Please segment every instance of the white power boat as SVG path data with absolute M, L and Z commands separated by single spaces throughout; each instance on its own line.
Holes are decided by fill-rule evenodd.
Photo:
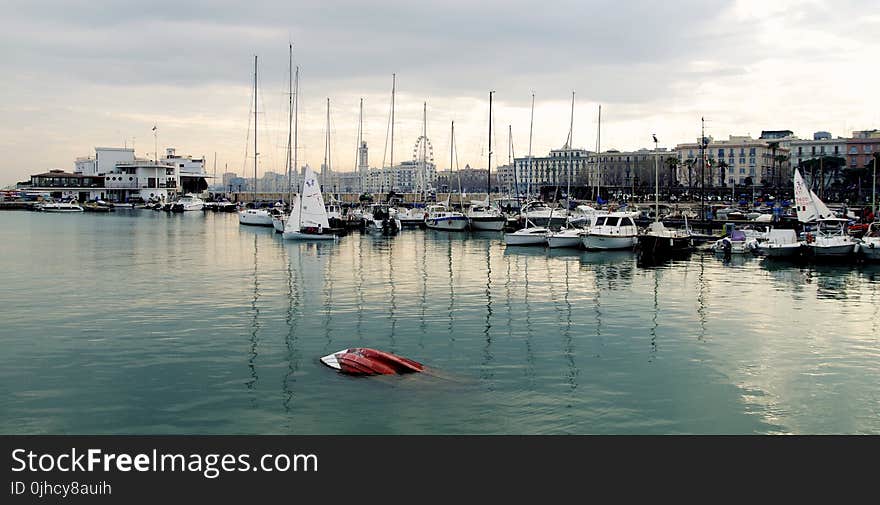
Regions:
M 527 220 L 526 227 L 511 233 L 505 233 L 505 244 L 509 246 L 529 246 L 546 245 L 547 241 L 547 237 L 551 231 L 549 228 L 535 225 Z
M 753 252 L 757 247 L 759 240 L 765 237 L 765 234 L 751 229 L 733 229 L 729 235 L 718 240 L 713 244 L 712 248 L 716 253 L 733 254 L 747 254 Z
M 764 241 L 760 239 L 753 253 L 770 258 L 791 258 L 800 254 L 802 245 L 798 240 L 796 231 L 792 229 L 772 229 L 767 232 Z
M 506 216 L 498 209 L 489 205 L 489 201 L 471 201 L 471 204 L 467 211 L 467 220 L 472 230 L 491 231 L 499 231 L 503 230 L 507 220 Z
M 431 229 L 453 231 L 462 231 L 468 226 L 468 219 L 463 213 L 451 210 L 446 204 L 438 204 L 428 206 L 425 221 L 426 227 Z
M 406 226 L 413 227 L 422 225 L 425 221 L 426 213 L 425 209 L 416 207 L 412 208 L 399 208 L 397 210 L 397 216 L 402 226 Z
M 261 226 L 273 226 L 273 216 L 277 214 L 265 208 L 251 209 L 250 208 L 239 211 L 238 215 L 240 224 L 244 225 Z
M 201 211 L 204 207 L 204 201 L 198 197 L 190 193 L 188 193 L 172 204 L 171 210 L 174 212 L 195 211 Z
M 568 215 L 568 224 L 572 226 L 588 229 L 594 225 L 597 217 L 601 212 L 591 206 L 585 205 L 579 205 Z
M 286 240 L 336 240 L 338 237 L 330 232 L 327 210 L 324 203 L 317 177 L 308 165 L 305 170 L 301 195 L 297 195 L 292 203 L 291 213 L 286 220 L 282 236 Z
M 582 233 L 582 242 L 584 247 L 589 250 L 610 250 L 631 249 L 638 243 L 638 229 L 633 220 L 633 214 L 625 212 L 599 213 L 595 218 L 595 224 Z
M 368 208 L 363 211 L 361 215 L 364 230 L 370 232 L 381 233 L 385 235 L 390 235 L 398 233 L 402 228 L 402 224 L 397 214 L 396 209 L 384 204 L 371 204 Z
M 816 230 L 806 234 L 805 246 L 808 253 L 812 256 L 818 258 L 847 257 L 855 252 L 857 243 L 855 239 L 849 235 L 846 231 L 848 220 L 841 218 L 826 218 L 817 220 L 818 226 Z
M 863 259 L 871 261 L 880 261 L 880 222 L 875 222 L 870 225 L 868 230 L 862 238 L 857 247 L 857 252 Z
M 83 207 L 79 206 L 77 200 L 74 199 L 68 202 L 60 201 L 50 201 L 39 204 L 37 208 L 41 211 L 46 212 L 64 213 L 65 212 L 84 212 Z
M 563 228 L 558 231 L 548 233 L 546 239 L 548 248 L 580 248 L 582 245 L 581 233 L 584 231 L 578 228 Z
M 556 208 L 549 206 L 543 202 L 535 200 L 527 203 L 522 208 L 520 213 L 523 218 L 539 226 L 546 226 L 550 227 L 554 225 L 560 226 L 566 223 L 568 218 L 569 212 L 561 207 L 556 206 Z

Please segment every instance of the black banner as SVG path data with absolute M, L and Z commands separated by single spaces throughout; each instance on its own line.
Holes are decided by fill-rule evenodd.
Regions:
M 262 503 L 274 496 L 288 503 L 341 502 L 351 501 L 404 503 L 450 499 L 470 504 L 477 498 L 522 500 L 531 496 L 543 503 L 573 497 L 585 502 L 598 501 L 609 492 L 617 499 L 663 490 L 687 495 L 705 487 L 723 486 L 725 496 L 768 497 L 757 490 L 766 484 L 786 498 L 837 482 L 846 483 L 832 495 L 842 499 L 873 480 L 873 464 L 859 465 L 858 461 L 871 461 L 880 448 L 876 437 L 725 437 L 353 436 L 2 436 L 4 503 Z

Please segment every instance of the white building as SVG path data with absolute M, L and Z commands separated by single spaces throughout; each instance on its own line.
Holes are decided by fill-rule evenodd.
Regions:
M 790 155 L 790 162 L 792 167 L 799 167 L 804 162 L 813 159 L 818 159 L 824 157 L 838 157 L 845 158 L 846 154 L 847 138 L 832 138 L 831 134 L 827 132 L 816 132 L 813 136 L 813 140 L 795 140 L 790 143 L 791 154 Z
M 789 151 L 777 139 L 754 139 L 749 136 L 729 136 L 729 140 L 717 140 L 707 137 L 708 144 L 704 153 L 706 160 L 704 171 L 701 175 L 700 148 L 699 140 L 693 143 L 680 144 L 675 148 L 679 160 L 678 171 L 678 181 L 686 187 L 698 187 L 702 181 L 706 187 L 724 186 L 733 183 L 740 185 L 746 184 L 747 179 L 751 178 L 752 184 L 757 185 L 763 181 L 779 183 L 787 179 L 790 163 L 774 160 L 774 156 L 789 156 Z M 794 142 L 789 137 L 785 142 Z
M 406 161 L 392 167 L 376 169 L 370 169 L 365 179 L 365 191 L 372 193 L 386 193 L 392 190 L 399 193 L 419 192 L 424 191 L 420 183 L 423 176 L 423 171 L 427 173 L 427 188 L 428 192 L 436 188 L 437 176 L 436 166 L 432 163 L 423 164 L 417 161 Z

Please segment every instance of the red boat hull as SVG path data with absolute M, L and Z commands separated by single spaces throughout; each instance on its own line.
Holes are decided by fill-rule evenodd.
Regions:
M 321 358 L 322 363 L 345 374 L 365 376 L 374 375 L 390 375 L 422 372 L 425 368 L 421 363 L 386 352 L 368 348 L 350 348 Z

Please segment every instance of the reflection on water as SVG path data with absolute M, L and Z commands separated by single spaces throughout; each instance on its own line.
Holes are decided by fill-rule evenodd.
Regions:
M 133 212 L 109 216 L 55 216 L 26 213 L 0 213 L 0 252 L 9 280 L 1 285 L 0 334 L 0 431 L 7 433 L 873 433 L 880 432 L 878 290 L 880 267 L 794 264 L 705 254 L 641 267 L 632 252 L 591 252 L 504 247 L 501 233 L 457 234 L 409 229 L 394 237 L 353 234 L 331 244 L 285 242 L 270 229 L 240 228 L 235 217 L 220 214 L 174 215 Z M 318 364 L 318 356 L 350 346 L 377 346 L 423 362 L 436 371 L 434 375 L 359 380 L 338 375 Z M 61 243 L 68 261 L 55 261 Z

